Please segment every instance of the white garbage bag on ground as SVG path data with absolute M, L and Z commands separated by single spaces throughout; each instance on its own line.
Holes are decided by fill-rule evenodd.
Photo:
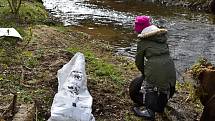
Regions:
M 77 53 L 76 53 L 72 59 L 59 70 L 57 75 L 59 84 L 58 87 L 58 91 L 54 98 L 53 103 L 51 109 L 51 116 L 48 121 L 95 121 L 95 119 L 91 112 L 92 112 L 92 97 L 89 92 L 87 88 L 87 79 L 85 69 L 85 58 L 83 54 L 79 52 Z

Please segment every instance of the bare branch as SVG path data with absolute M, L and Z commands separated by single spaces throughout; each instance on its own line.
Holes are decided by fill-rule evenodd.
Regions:
M 11 0 L 7 0 L 12 13 L 14 14 L 14 10 L 11 2 L 9 1 Z

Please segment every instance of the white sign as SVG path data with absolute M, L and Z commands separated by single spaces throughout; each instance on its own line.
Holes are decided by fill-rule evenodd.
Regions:
M 13 28 L 0 28 L 0 37 L 15 37 L 21 39 L 22 39 L 21 35 Z

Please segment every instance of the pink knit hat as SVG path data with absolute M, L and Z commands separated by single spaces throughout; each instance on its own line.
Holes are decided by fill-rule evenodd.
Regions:
M 137 33 L 141 33 L 142 30 L 147 27 L 151 25 L 150 21 L 151 23 L 151 19 L 150 16 L 138 16 L 135 18 L 135 22 L 134 29 Z

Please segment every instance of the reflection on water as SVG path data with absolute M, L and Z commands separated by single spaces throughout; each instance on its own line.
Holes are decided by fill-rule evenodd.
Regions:
M 132 14 L 125 12 L 114 11 L 114 10 L 100 8 L 99 6 L 91 4 L 86 0 L 44 0 L 44 6 L 56 17 L 60 17 L 60 18 L 65 25 L 76 25 L 82 20 L 93 20 L 96 22 L 102 24 L 100 23 L 107 24 L 112 23 L 120 25 L 128 25 L 133 19 L 133 18 Z
M 73 0 L 44 0 L 44 5 L 50 12 L 53 16 L 57 17 L 66 25 L 77 25 L 76 28 L 102 40 L 106 41 L 116 47 L 116 54 L 128 57 L 133 59 L 135 55 L 136 49 L 136 35 L 134 34 L 132 29 L 134 17 L 138 15 L 150 15 L 154 20 L 153 22 L 157 25 L 162 26 L 168 29 L 169 33 L 169 41 L 168 39 L 171 54 L 174 59 L 177 69 L 181 71 L 185 69 L 190 67 L 199 57 L 206 57 L 215 64 L 214 58 L 215 52 L 215 29 L 213 24 L 215 20 L 213 15 L 197 12 L 191 12 L 184 9 L 180 9 L 172 7 L 163 7 L 150 3 L 145 3 L 140 1 L 130 0 Z

